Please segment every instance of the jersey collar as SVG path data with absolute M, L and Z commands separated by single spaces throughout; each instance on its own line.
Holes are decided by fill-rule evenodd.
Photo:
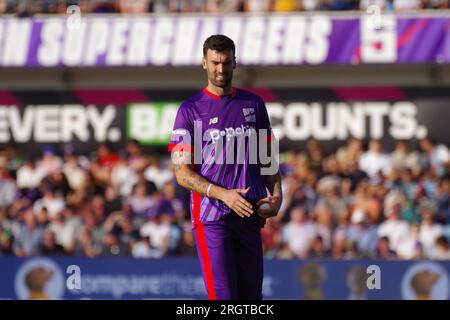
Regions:
M 220 100 L 222 96 L 217 95 L 208 90 L 206 86 L 203 90 L 203 92 L 212 98 L 216 100 Z M 236 96 L 237 92 L 236 88 L 232 87 L 231 98 L 234 98 Z

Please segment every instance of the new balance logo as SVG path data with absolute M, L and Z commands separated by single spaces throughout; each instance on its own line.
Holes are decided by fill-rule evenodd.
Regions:
M 218 117 L 213 117 L 215 118 L 211 118 L 209 121 L 209 125 L 218 123 Z

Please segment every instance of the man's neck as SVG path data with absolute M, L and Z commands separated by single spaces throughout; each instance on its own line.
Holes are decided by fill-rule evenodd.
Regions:
M 232 93 L 232 86 L 230 85 L 224 88 L 222 88 L 215 86 L 210 83 L 208 83 L 207 90 L 212 93 L 218 96 L 229 95 Z

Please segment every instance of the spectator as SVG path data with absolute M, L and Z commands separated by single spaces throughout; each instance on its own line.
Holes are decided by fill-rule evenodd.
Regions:
M 103 244 L 101 254 L 103 256 L 109 257 L 118 256 L 127 256 L 129 253 L 127 246 L 120 242 L 119 238 L 118 237 L 115 233 L 111 232 L 105 234 L 103 240 Z
M 48 230 L 45 230 L 43 239 L 43 243 L 41 249 L 41 254 L 45 256 L 62 256 L 66 254 L 64 247 L 59 244 L 57 244 L 55 239 L 55 235 L 52 231 Z
M 398 140 L 396 144 L 395 150 L 391 153 L 392 167 L 395 170 L 399 170 L 408 169 L 415 173 L 416 176 L 421 169 L 420 156 L 418 152 L 410 150 L 410 147 L 408 142 L 404 140 Z
M 431 260 L 432 259 L 441 260 L 450 260 L 450 248 L 448 240 L 445 236 L 441 235 L 436 240 L 436 246 L 430 255 Z
M 393 204 L 386 208 L 385 209 L 385 213 L 387 220 L 380 224 L 378 228 L 378 235 L 380 239 L 384 237 L 388 239 L 389 243 L 389 247 L 396 252 L 401 242 L 408 237 L 409 231 L 409 226 L 407 222 L 400 219 L 401 208 L 399 204 Z
M 142 14 L 148 12 L 149 10 L 150 1 L 148 0 L 119 0 L 119 12 L 125 14 Z
M 244 11 L 247 12 L 252 12 L 257 13 L 266 12 L 269 10 L 270 0 L 245 0 L 244 3 Z
M 396 254 L 395 250 L 391 249 L 389 237 L 385 236 L 384 236 L 379 239 L 376 252 L 376 256 L 378 259 L 393 260 L 397 258 L 397 254 Z
M 426 163 L 439 177 L 443 177 L 446 172 L 445 166 L 450 162 L 450 152 L 447 146 L 440 144 L 436 145 L 431 138 L 425 138 L 420 141 L 420 145 L 422 149 L 425 153 L 425 159 Z
M 347 234 L 347 239 L 355 243 L 359 251 L 363 256 L 368 257 L 372 257 L 376 249 L 376 245 L 378 241 L 377 226 L 372 223 L 368 218 L 366 213 L 361 209 L 357 209 L 351 213 L 351 224 L 348 229 Z
M 417 10 L 422 9 L 423 1 L 424 0 L 394 0 L 393 3 L 394 8 L 396 11 Z
M 432 256 L 433 249 L 435 245 L 438 238 L 443 235 L 443 230 L 442 226 L 435 223 L 434 220 L 434 215 L 436 211 L 436 205 L 431 201 L 425 199 L 421 201 L 417 210 L 421 214 L 422 220 L 420 230 L 420 239 L 423 244 L 425 256 L 428 257 Z
M 182 226 L 182 236 L 178 250 L 179 255 L 184 256 L 189 256 L 193 257 L 198 255 L 197 254 L 194 236 L 194 232 L 192 229 L 191 223 L 189 222 L 184 222 Z
M 286 243 L 288 249 L 294 253 L 297 258 L 303 258 L 307 257 L 311 242 L 313 238 L 317 236 L 317 232 L 316 228 L 313 223 L 309 220 L 308 213 L 302 207 L 297 207 L 292 210 L 291 215 L 291 221 L 283 228 L 282 233 L 282 242 Z
M 408 234 L 399 244 L 397 253 L 400 259 L 408 260 L 415 259 L 420 259 L 424 258 L 423 245 L 420 239 L 420 225 L 414 222 L 410 227 Z
M 363 171 L 372 179 L 378 179 L 380 174 L 380 173 L 385 176 L 389 176 L 391 169 L 391 161 L 389 156 L 382 151 L 382 146 L 380 140 L 371 140 L 369 144 L 369 149 L 361 155 L 359 162 L 359 168 Z
M 159 250 L 153 247 L 152 246 L 150 237 L 143 237 L 135 242 L 132 246 L 132 257 L 137 258 L 159 258 L 163 255 L 162 254 Z
M 323 238 L 319 235 L 316 236 L 316 237 L 312 239 L 309 251 L 307 255 L 307 257 L 312 259 L 323 258 L 329 258 L 330 256 L 330 252 L 326 247 L 324 243 Z
M 20 228 L 18 233 L 15 237 L 13 246 L 14 254 L 19 257 L 26 257 L 40 255 L 42 246 L 43 240 L 44 229 L 38 225 L 34 212 L 30 209 L 29 209 L 23 213 L 23 223 L 20 224 Z

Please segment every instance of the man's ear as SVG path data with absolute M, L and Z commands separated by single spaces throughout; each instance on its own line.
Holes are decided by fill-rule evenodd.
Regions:
M 202 61 L 202 67 L 205 71 L 207 68 L 207 63 L 205 58 L 203 56 Z
M 233 61 L 233 69 L 237 68 L 236 67 L 236 59 L 234 56 Z

